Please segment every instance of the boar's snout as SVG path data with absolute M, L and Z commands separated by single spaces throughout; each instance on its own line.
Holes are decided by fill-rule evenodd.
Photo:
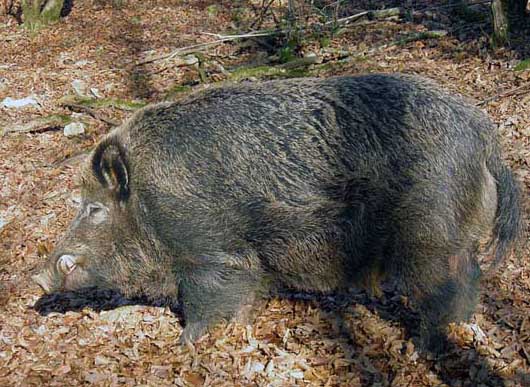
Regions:
M 78 255 L 64 254 L 59 254 L 51 257 L 46 267 L 39 273 L 31 277 L 33 281 L 37 283 L 44 291 L 45 293 L 49 294 L 59 290 L 76 290 L 84 285 L 85 285 L 86 276 L 81 273 L 84 270 L 78 266 L 83 260 L 82 256 Z
M 52 293 L 53 286 L 52 285 L 52 280 L 49 271 L 45 269 L 39 273 L 31 277 L 33 281 L 41 287 L 46 294 L 48 294 Z

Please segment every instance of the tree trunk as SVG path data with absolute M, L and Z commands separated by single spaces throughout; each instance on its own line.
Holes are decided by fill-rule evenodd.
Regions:
M 64 0 L 22 0 L 22 10 L 24 17 L 24 24 L 28 29 L 33 30 L 40 28 L 40 27 L 59 20 L 64 3 Z
M 49 21 L 50 22 L 59 20 L 64 3 L 64 0 L 47 0 L 47 1 L 41 13 L 41 18 L 42 18 Z
M 493 0 L 491 6 L 493 18 L 493 27 L 494 31 L 493 38 L 494 42 L 499 45 L 504 45 L 509 42 L 509 33 L 516 31 L 518 26 L 521 25 L 526 16 L 526 11 L 528 0 Z

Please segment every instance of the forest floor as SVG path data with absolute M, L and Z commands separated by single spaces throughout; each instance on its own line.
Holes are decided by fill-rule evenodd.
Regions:
M 522 60 L 530 57 L 530 48 L 492 49 L 488 38 L 489 26 L 483 8 L 457 14 L 437 5 L 447 2 L 405 2 L 417 8 L 398 20 L 373 20 L 347 26 L 331 38 L 307 38 L 295 53 L 299 55 L 317 54 L 318 62 L 305 67 L 278 66 L 274 61 L 274 40 L 259 42 L 249 39 L 215 44 L 193 56 L 161 59 L 139 66 L 137 62 L 195 44 L 216 41 L 216 37 L 206 34 L 233 31 L 235 25 L 260 16 L 216 1 L 151 1 L 129 0 L 120 7 L 94 5 L 93 1 L 75 1 L 71 12 L 58 23 L 35 33 L 22 28 L 12 16 L 0 16 L 0 100 L 33 97 L 38 103 L 22 108 L 0 108 L 0 209 L 0 385 L 175 385 L 198 386 L 216 385 L 397 386 L 530 386 L 530 255 L 528 247 L 494 271 L 483 275 L 481 300 L 471 321 L 450 327 L 449 340 L 454 344 L 442 357 L 418 352 L 399 319 L 400 298 L 387 291 L 380 300 L 359 291 L 344 297 L 293 294 L 269 299 L 252 326 L 231 324 L 214 329 L 192 348 L 176 344 L 182 328 L 178 318 L 169 307 L 129 300 L 112 293 L 44 297 L 41 290 L 29 280 L 31 274 L 53 248 L 75 213 L 75 200 L 79 193 L 76 175 L 86 154 L 111 126 L 107 121 L 121 121 L 139 104 L 170 99 L 217 82 L 293 76 L 325 76 L 374 72 L 403 72 L 432 77 L 447 89 L 473 97 L 498 125 L 507 161 L 524 187 L 523 197 L 528 208 L 530 187 L 530 68 Z M 28 132 L 12 132 L 50 114 L 85 123 L 85 134 L 66 137 L 59 123 L 32 126 Z M 78 92 L 101 101 L 90 108 L 95 117 L 78 107 L 66 108 L 65 98 Z M 448 30 L 448 35 L 428 35 L 425 30 Z M 372 6 L 383 6 L 384 1 L 365 1 Z M 360 10 L 348 9 L 342 17 Z

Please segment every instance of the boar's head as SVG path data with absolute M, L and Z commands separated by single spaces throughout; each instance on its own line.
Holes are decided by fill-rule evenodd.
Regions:
M 81 176 L 81 206 L 62 240 L 59 242 L 40 273 L 31 277 L 47 293 L 62 291 L 73 291 L 83 288 L 95 286 L 105 288 L 112 287 L 111 283 L 116 273 L 116 256 L 129 255 L 123 250 L 135 245 L 130 218 L 128 214 L 129 186 L 129 170 L 122 146 L 113 137 L 108 137 L 95 148 Z

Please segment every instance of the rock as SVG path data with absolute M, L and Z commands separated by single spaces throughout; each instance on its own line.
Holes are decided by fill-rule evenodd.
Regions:
M 199 60 L 195 55 L 188 55 L 183 58 L 183 60 L 184 64 L 189 66 L 193 65 L 198 64 Z
M 473 331 L 474 335 L 475 341 L 479 343 L 485 343 L 487 339 L 487 337 L 483 330 L 481 329 L 479 325 L 475 324 L 469 324 L 469 328 Z
M 6 220 L 0 217 L 0 232 L 8 223 L 9 225 L 9 221 Z
M 79 122 L 75 122 L 70 124 L 69 124 L 64 127 L 64 135 L 68 137 L 77 135 L 82 134 L 85 132 L 85 126 L 83 123 Z
M 97 88 L 90 88 L 90 92 L 94 97 L 100 99 L 104 97 L 102 96 Z
M 87 86 L 85 82 L 77 79 L 73 81 L 72 82 L 71 84 L 75 92 L 78 96 L 86 96 L 87 88 Z
M 6 97 L 2 102 L 0 105 L 1 107 L 10 108 L 22 108 L 28 106 L 33 106 L 38 107 L 39 105 L 38 101 L 34 98 L 32 97 L 28 97 L 20 99 L 14 99 L 10 97 Z

